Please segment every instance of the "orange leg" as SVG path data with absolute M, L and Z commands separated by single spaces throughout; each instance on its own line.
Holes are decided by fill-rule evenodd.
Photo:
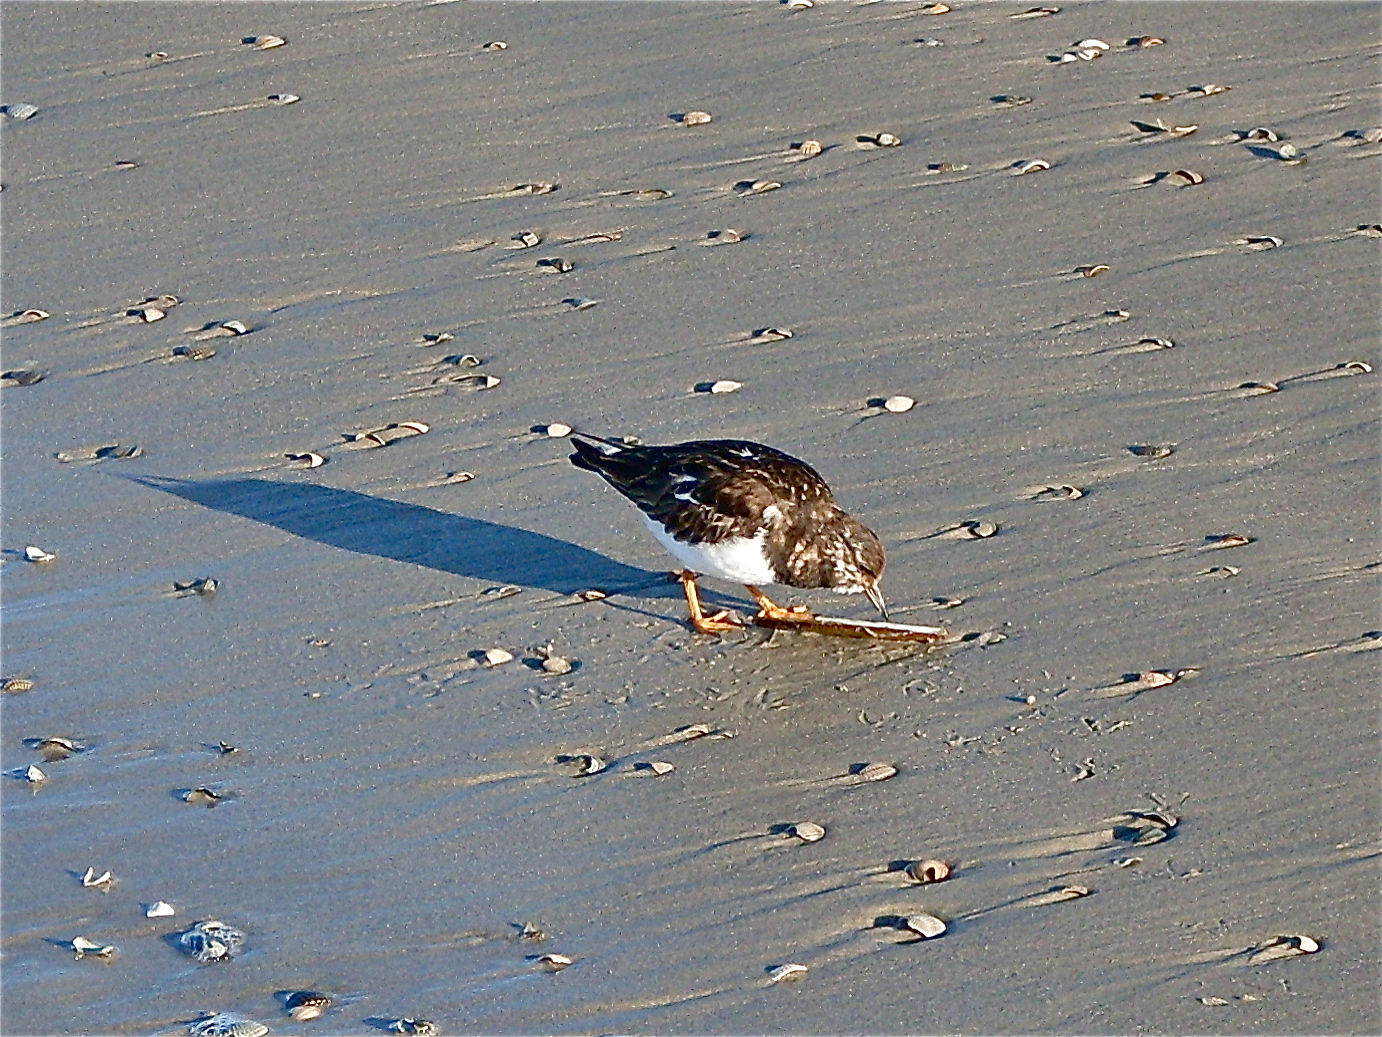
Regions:
M 745 586 L 759 606 L 759 616 L 772 619 L 801 621 L 805 619 L 811 618 L 808 610 L 803 606 L 794 606 L 787 608 L 778 605 L 766 596 L 758 587 L 746 584 Z
M 700 601 L 696 582 L 697 574 L 689 570 L 684 570 L 676 574 L 679 581 L 682 585 L 688 606 L 692 628 L 701 633 L 710 634 L 717 634 L 728 631 L 742 629 L 743 624 L 729 619 L 729 611 L 723 610 L 710 617 L 704 615 Z

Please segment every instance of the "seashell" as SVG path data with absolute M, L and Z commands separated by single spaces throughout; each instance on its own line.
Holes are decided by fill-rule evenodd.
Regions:
M 721 230 L 708 231 L 706 244 L 716 245 L 741 242 L 749 236 L 733 228 Z
M 113 874 L 108 870 L 97 876 L 93 867 L 88 867 L 81 880 L 83 888 L 108 888 L 114 884 Z
M 1165 40 L 1157 36 L 1145 35 L 1128 39 L 1126 45 L 1130 47 L 1139 48 L 1148 48 L 1165 44 Z
M 608 232 L 597 232 L 563 242 L 563 244 L 569 246 L 609 242 L 623 240 L 623 231 L 610 231 Z
M 1342 363 L 1336 366 L 1335 370 L 1348 374 L 1371 373 L 1373 369 L 1371 365 L 1366 362 L 1360 361 L 1351 361 Z
M 492 389 L 501 384 L 501 378 L 491 375 L 477 375 L 473 376 L 450 376 L 444 379 L 437 379 L 438 383 L 444 381 L 459 388 L 481 391 Z
M 176 910 L 172 905 L 165 901 L 160 900 L 151 904 L 146 907 L 145 914 L 147 918 L 153 918 L 170 917 L 176 915 Z
M 1270 394 L 1280 391 L 1280 386 L 1272 382 L 1245 382 L 1236 387 L 1239 390 L 1247 390 L 1242 394 L 1248 396 Z
M 555 953 L 547 953 L 529 958 L 550 971 L 557 972 L 564 970 L 573 964 L 573 959 L 566 955 Z
M 1366 224 L 1362 225 L 1357 225 L 1350 234 L 1374 237 L 1382 237 L 1382 224 Z
M 250 36 L 242 38 L 241 43 L 250 46 L 256 50 L 268 50 L 283 46 L 287 41 L 282 37 L 270 34 L 262 36 Z
M 34 545 L 25 546 L 24 552 L 24 556 L 27 561 L 35 563 L 45 563 L 53 561 L 57 557 L 55 553 L 49 552 L 41 548 Z
M 22 774 L 28 782 L 35 784 L 41 783 L 47 780 L 47 774 L 35 765 L 29 765 Z
M 1086 278 L 1091 278 L 1110 271 L 1112 269 L 1106 264 L 1094 264 L 1092 265 L 1077 267 L 1076 271 Z
M 545 426 L 540 426 L 543 433 L 551 438 L 564 438 L 570 435 L 573 430 L 570 426 L 563 423 L 553 423 Z
M 803 977 L 809 971 L 807 966 L 797 963 L 787 963 L 768 969 L 768 984 L 774 984 L 784 981 L 796 981 Z
M 419 341 L 425 346 L 431 346 L 441 344 L 454 339 L 455 337 L 452 333 L 446 332 L 424 334 Z
M 1305 161 L 1305 157 L 1301 153 L 1293 144 L 1283 142 L 1277 150 L 1278 158 L 1284 161 L 1299 163 Z
M 939 163 L 927 164 L 927 174 L 938 174 L 963 171 L 969 168 L 968 164 L 962 163 L 956 163 L 945 162 Z
M 695 392 L 714 394 L 725 394 L 734 392 L 743 387 L 742 383 L 733 380 L 724 379 L 713 382 L 698 383 L 694 388 Z
M 463 367 L 474 367 L 479 366 L 482 362 L 478 357 L 472 354 L 453 354 L 442 358 L 440 362 L 454 366 Z
M 808 821 L 792 825 L 788 830 L 788 834 L 792 835 L 806 843 L 810 843 L 818 841 L 824 837 L 826 833 L 825 827 L 817 823 Z
M 481 50 L 489 52 L 498 52 L 508 49 L 508 43 L 502 40 L 495 40 L 482 45 Z
M 15 678 L 5 678 L 0 686 L 0 691 L 11 694 L 17 694 L 30 691 L 36 685 L 32 679 L 13 677 Z
M 920 37 L 913 41 L 914 45 L 925 47 L 941 47 L 945 45 L 943 41 L 935 38 L 927 37 Z
M 40 322 L 47 319 L 51 316 L 49 312 L 40 309 L 33 308 L 13 313 L 3 321 L 3 326 L 13 326 L 23 324 Z
M 84 749 L 85 746 L 63 737 L 54 736 L 41 739 L 33 740 L 27 743 L 42 755 L 45 762 L 59 762 Z
M 277 105 L 284 106 L 296 103 L 300 100 L 300 96 L 290 93 L 277 94 L 269 95 L 268 100 Z
M 1025 162 L 1021 162 L 1017 164 L 1015 175 L 1024 175 L 1036 171 L 1049 170 L 1051 167 L 1051 163 L 1043 159 L 1036 159 Z
M 1091 892 L 1087 887 L 1071 885 L 1052 889 L 1051 891 L 1028 898 L 1023 902 L 1025 906 L 1046 906 L 1088 896 Z
M 1208 550 L 1215 549 L 1224 549 L 1247 545 L 1254 542 L 1256 538 L 1235 533 L 1205 537 L 1209 543 L 1204 549 Z
M 947 4 L 938 2 L 934 2 L 923 6 L 919 9 L 919 13 L 927 15 L 938 16 L 949 12 L 953 9 Z
M 523 941 L 532 941 L 539 942 L 547 939 L 547 934 L 540 928 L 529 922 L 522 923 L 512 923 L 519 931 L 516 938 Z
M 512 195 L 531 195 L 535 196 L 549 194 L 559 190 L 560 185 L 548 182 L 535 182 L 515 185 L 507 192 Z
M 1088 38 L 1078 42 L 1074 45 L 1076 48 L 1089 49 L 1095 49 L 1101 51 L 1107 51 L 1111 49 L 1109 44 L 1097 38 Z
M 596 589 L 588 589 L 576 593 L 574 596 L 579 600 L 583 602 L 589 602 L 603 600 L 608 597 L 607 593 L 602 590 Z
M 891 413 L 905 413 L 911 410 L 915 406 L 916 402 L 913 398 L 903 395 L 894 395 L 885 399 L 882 404 L 883 409 Z
M 422 435 L 430 432 L 430 425 L 423 422 L 410 420 L 392 424 L 387 430 L 395 430 L 405 434 L 399 438 L 407 438 L 413 435 Z
M 194 593 L 204 596 L 212 596 L 218 591 L 219 587 L 218 581 L 210 577 L 205 577 L 189 581 L 174 581 L 173 586 L 174 593 Z
M 1172 455 L 1175 451 L 1175 445 L 1140 444 L 1129 446 L 1127 449 L 1136 456 L 1152 459 L 1158 459 Z
M 1199 94 L 1201 96 L 1210 96 L 1229 91 L 1233 87 L 1211 83 L 1200 86 L 1196 86 L 1190 87 L 1187 93 Z
M 1264 127 L 1257 127 L 1243 133 L 1241 139 L 1244 140 L 1263 140 L 1271 142 L 1277 142 L 1279 138 L 1278 134 L 1270 128 Z
M 563 273 L 570 272 L 574 267 L 574 263 L 564 258 L 545 258 L 537 261 L 535 266 L 549 268 L 559 273 Z
M 419 1037 L 430 1037 L 436 1033 L 434 1024 L 428 1020 L 405 1017 L 397 1019 L 390 1023 L 388 1027 L 388 1031 L 403 1034 L 421 1035 Z
M 491 667 L 495 667 L 503 665 L 513 661 L 514 655 L 506 650 L 501 648 L 493 648 L 483 652 L 483 658 L 487 666 Z
M 1284 935 L 1274 937 L 1255 948 L 1253 953 L 1248 959 L 1248 964 L 1259 965 L 1283 958 L 1319 952 L 1320 946 L 1318 941 L 1308 935 Z
M 543 671 L 555 675 L 563 675 L 571 673 L 573 669 L 573 665 L 570 661 L 563 657 L 555 655 L 551 655 L 542 660 L 542 667 Z
M 263 1023 L 235 1013 L 221 1012 L 210 1015 L 189 1025 L 186 1032 L 193 1037 L 262 1037 L 269 1032 L 269 1027 Z
M 590 754 L 580 754 L 566 759 L 578 763 L 577 776 L 590 776 L 601 772 L 607 769 L 608 765 L 607 761 L 597 756 Z
M 303 453 L 290 453 L 283 455 L 290 461 L 302 464 L 305 468 L 319 468 L 327 462 L 327 458 L 317 453 L 311 451 Z
M 898 773 L 898 768 L 892 764 L 880 762 L 872 762 L 860 769 L 855 775 L 862 782 L 876 782 L 890 779 Z
M 780 2 L 790 9 L 808 9 L 814 7 L 814 0 L 780 0 Z
M 1239 575 L 1241 570 L 1237 567 L 1233 566 L 1214 566 L 1195 574 L 1202 576 L 1212 575 L 1222 578 L 1230 578 Z
M 1175 344 L 1172 340 L 1155 337 L 1149 337 L 1138 340 L 1140 341 L 1135 345 L 1150 347 L 1143 351 L 1149 351 L 1174 348 Z
M 1056 7 L 1035 7 L 1022 12 L 1016 13 L 1008 15 L 1012 19 L 1029 19 L 1050 16 L 1059 13 L 1060 8 Z
M 1151 93 L 1140 95 L 1143 99 L 1159 102 L 1166 102 L 1172 100 L 1173 95 L 1162 92 Z
M 584 297 L 571 297 L 561 300 L 562 303 L 569 306 L 576 311 L 582 311 L 593 307 L 598 304 L 598 300 Z
M 809 139 L 794 145 L 792 149 L 799 158 L 808 159 L 818 156 L 824 151 L 819 141 L 813 139 Z
M 1085 494 L 1084 490 L 1069 484 L 1041 486 L 1028 494 L 1029 499 L 1046 501 L 1059 500 L 1076 500 L 1082 498 Z
M 189 359 L 193 361 L 200 361 L 212 358 L 217 354 L 215 348 L 209 347 L 194 347 L 183 345 L 175 347 L 172 351 L 172 357 Z
M 211 808 L 226 798 L 222 795 L 206 786 L 199 786 L 184 793 L 183 797 L 184 801 L 196 805 L 204 805 Z
M 758 344 L 789 339 L 794 336 L 794 332 L 791 328 L 779 327 L 767 327 L 754 330 L 750 344 Z
M 947 929 L 946 922 L 932 915 L 923 913 L 910 916 L 905 919 L 905 925 L 908 930 L 918 933 L 922 939 L 931 939 L 943 935 Z
M 245 324 L 237 320 L 230 320 L 217 325 L 216 330 L 225 334 L 231 337 L 235 337 L 248 334 L 250 330 Z
M 937 859 L 924 859 L 910 863 L 905 870 L 905 874 L 914 881 L 920 884 L 930 884 L 944 881 L 951 876 L 951 866 L 947 863 Z
M 164 319 L 167 315 L 165 310 L 155 306 L 145 306 L 136 308 L 127 311 L 126 315 L 135 318 L 145 323 L 152 323 Z
M 1000 528 L 999 524 L 989 521 L 977 521 L 965 523 L 963 528 L 967 529 L 970 538 L 979 539 L 991 538 L 996 535 Z
M 675 770 L 674 765 L 668 762 L 660 761 L 653 761 L 638 765 L 639 769 L 643 769 L 649 771 L 657 776 L 663 776 L 672 772 Z
M 178 937 L 178 944 L 187 953 L 203 964 L 228 960 L 241 950 L 245 936 L 243 932 L 217 920 L 211 919 L 199 922 Z
M 623 194 L 641 200 L 656 201 L 672 197 L 674 192 L 663 189 L 641 189 L 631 191 L 623 192 Z
M 679 120 L 683 126 L 692 126 L 708 124 L 713 120 L 713 116 L 707 112 L 698 110 L 694 110 L 684 113 Z
M 1019 95 L 997 95 L 989 99 L 999 107 L 1019 107 L 1032 103 L 1032 98 L 1027 96 Z
M 10 119 L 18 121 L 25 121 L 36 115 L 40 109 L 36 106 L 28 103 L 20 103 L 0 106 L 0 110 Z
M 781 188 L 782 183 L 771 180 L 756 180 L 751 182 L 745 181 L 738 185 L 740 195 L 745 196 L 763 194 Z
M 103 946 L 93 942 L 82 936 L 78 936 L 71 941 L 70 945 L 75 953 L 75 960 L 79 960 L 88 955 L 104 958 L 111 958 L 117 951 L 116 946 Z
M 895 147 L 900 146 L 902 142 L 900 138 L 890 133 L 885 132 L 879 134 L 873 139 L 877 147 Z
M 1191 135 L 1199 129 L 1199 124 L 1190 124 L 1182 126 L 1173 126 L 1167 129 L 1168 135 L 1172 137 L 1183 137 Z
M 514 235 L 510 238 L 511 244 L 504 246 L 509 249 L 524 249 L 536 246 L 542 241 L 541 237 L 536 233 L 532 231 L 524 231 Z
M 307 1021 L 320 1017 L 333 1003 L 331 997 L 325 994 L 313 991 L 297 991 L 288 996 L 283 1006 L 294 1020 L 300 1022 Z
M 935 597 L 931 601 L 926 607 L 942 610 L 957 608 L 964 604 L 965 599 L 954 597 Z
M 23 387 L 37 384 L 46 378 L 48 372 L 35 370 L 13 370 L 0 373 L 0 382 L 7 386 Z
M 168 59 L 170 53 L 162 51 L 156 51 L 144 54 L 146 58 L 155 62 L 160 62 Z
M 1216 1007 L 1226 1006 L 1230 1004 L 1228 1000 L 1220 997 L 1212 996 L 1205 996 L 1198 999 L 1202 1004 L 1207 1006 Z

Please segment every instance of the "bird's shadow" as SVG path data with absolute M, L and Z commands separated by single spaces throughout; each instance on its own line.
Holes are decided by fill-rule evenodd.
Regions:
M 198 481 L 146 475 L 125 475 L 133 481 L 218 511 L 238 515 L 316 542 L 362 554 L 416 564 L 480 581 L 544 589 L 564 595 L 591 588 L 652 598 L 671 594 L 664 574 L 626 565 L 600 554 L 550 536 L 425 507 L 331 487 L 251 478 L 229 478 Z

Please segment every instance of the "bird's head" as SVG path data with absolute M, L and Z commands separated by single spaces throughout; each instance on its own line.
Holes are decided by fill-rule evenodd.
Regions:
M 846 516 L 843 540 L 844 554 L 839 572 L 840 579 L 835 589 L 845 592 L 863 592 L 886 620 L 888 616 L 886 605 L 879 586 L 886 560 L 884 547 L 874 532 L 850 516 Z

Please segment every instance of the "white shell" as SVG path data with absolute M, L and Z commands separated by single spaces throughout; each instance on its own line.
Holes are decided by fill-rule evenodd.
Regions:
M 891 764 L 879 762 L 870 763 L 858 772 L 856 777 L 863 781 L 874 782 L 886 780 L 894 776 L 898 773 L 897 767 Z
M 36 563 L 50 562 L 56 558 L 55 554 L 34 545 L 25 546 L 24 553 L 26 560 Z
M 789 829 L 789 833 L 804 842 L 809 843 L 821 840 L 826 835 L 826 829 L 818 823 L 808 821 L 795 824 Z
M 1051 163 L 1043 159 L 1035 159 L 1026 162 L 1020 165 L 1017 170 L 1017 175 L 1022 175 L 1037 171 L 1048 170 L 1051 168 Z
M 70 945 L 75 952 L 76 960 L 81 960 L 84 956 L 89 955 L 100 957 L 111 957 L 118 949 L 113 946 L 103 946 L 93 942 L 82 936 L 78 936 L 72 940 Z
M 788 963 L 772 968 L 768 973 L 768 982 L 771 984 L 783 981 L 792 981 L 804 976 L 808 971 L 808 967 L 798 963 Z
M 598 304 L 598 300 L 585 297 L 572 297 L 561 300 L 563 303 L 578 311 L 585 310 L 593 307 Z
M 484 44 L 481 49 L 490 52 L 497 52 L 507 49 L 509 45 L 504 40 L 496 40 Z
M 895 395 L 886 399 L 883 404 L 884 409 L 892 413 L 905 413 L 914 407 L 916 402 L 913 398 L 903 395 Z
M 653 761 L 648 763 L 647 769 L 656 775 L 662 776 L 672 772 L 675 769 L 673 764 L 663 761 Z
M 31 118 L 38 113 L 39 109 L 37 106 L 27 103 L 18 103 L 4 106 L 3 111 L 8 118 L 21 121 Z
M 568 967 L 573 964 L 573 959 L 566 955 L 555 953 L 548 953 L 537 956 L 535 960 L 546 968 L 552 971 L 560 971 Z
M 900 138 L 888 132 L 884 132 L 877 135 L 875 142 L 878 147 L 893 147 L 900 146 L 902 142 Z
M 290 453 L 284 455 L 287 460 L 294 462 L 303 464 L 306 468 L 316 468 L 325 464 L 327 459 L 322 455 L 310 451 L 303 453 Z
M 187 1033 L 193 1037 L 262 1037 L 269 1032 L 269 1027 L 262 1023 L 234 1013 L 223 1012 L 217 1013 L 188 1025 Z
M 171 917 L 176 914 L 176 910 L 172 905 L 165 901 L 160 900 L 148 906 L 145 910 L 145 914 L 147 918 Z
M 36 765 L 30 765 L 24 772 L 24 777 L 31 783 L 41 783 L 47 779 L 47 774 Z
M 819 141 L 812 139 L 801 142 L 795 149 L 796 154 L 802 158 L 812 158 L 822 153 L 823 149 Z
M 282 37 L 272 34 L 268 34 L 263 36 L 245 38 L 242 42 L 252 46 L 256 50 L 266 50 L 273 49 L 285 45 L 287 41 Z
M 114 881 L 112 873 L 108 870 L 98 876 L 95 871 L 94 867 L 88 867 L 82 878 L 82 885 L 86 888 L 92 888 L 112 885 Z
M 1297 158 L 1300 154 L 1299 150 L 1293 145 L 1289 143 L 1282 143 L 1278 149 L 1278 155 L 1281 159 L 1286 160 Z
M 944 934 L 948 927 L 943 920 L 928 914 L 923 913 L 906 917 L 906 927 L 910 930 L 919 934 L 925 939 L 931 939 Z
M 742 383 L 732 380 L 725 379 L 716 381 L 711 383 L 707 391 L 713 394 L 721 394 L 732 393 L 742 388 Z
M 278 94 L 270 95 L 268 100 L 278 105 L 290 105 L 296 103 L 300 100 L 300 96 L 290 93 Z
M 544 430 L 546 435 L 552 438 L 563 438 L 569 436 L 573 430 L 570 426 L 563 423 L 553 423 L 546 426 Z
M 713 116 L 707 112 L 698 110 L 694 110 L 685 113 L 681 119 L 682 126 L 692 126 L 708 124 L 713 120 Z
M 1097 38 L 1090 38 L 1079 41 L 1075 46 L 1078 48 L 1093 49 L 1104 51 L 1111 49 L 1109 44 Z
M 502 648 L 493 648 L 484 652 L 483 658 L 488 666 L 495 667 L 511 662 L 514 658 L 513 654 Z
M 556 675 L 564 675 L 572 672 L 573 666 L 571 662 L 563 657 L 555 655 L 551 655 L 542 661 L 542 668 L 545 672 Z

